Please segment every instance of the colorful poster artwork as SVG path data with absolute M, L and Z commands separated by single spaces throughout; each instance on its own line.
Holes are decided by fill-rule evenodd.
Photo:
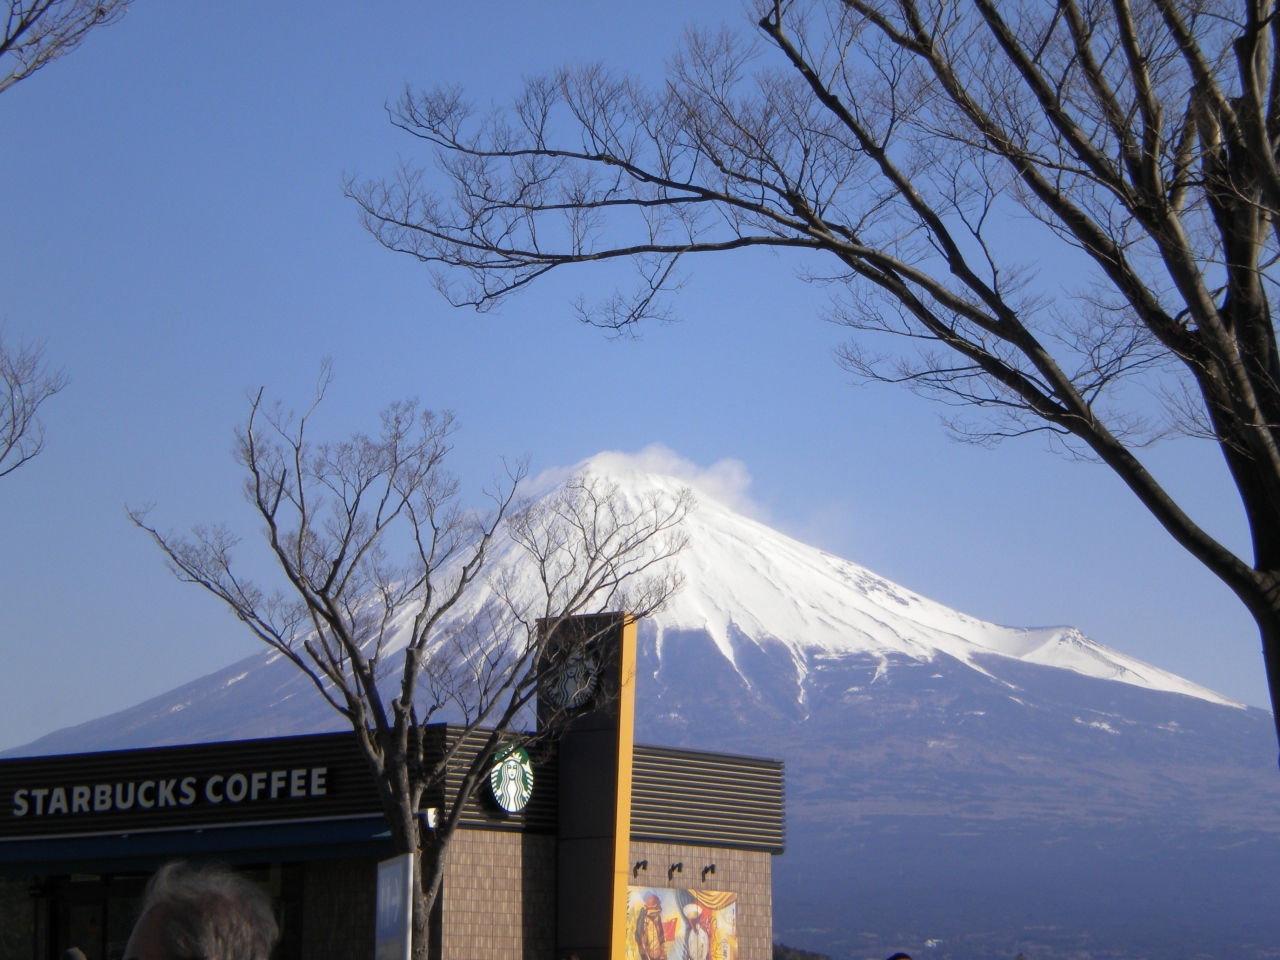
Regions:
M 738 960 L 736 900 L 738 894 L 717 891 L 629 886 L 627 902 L 627 937 L 626 960 Z

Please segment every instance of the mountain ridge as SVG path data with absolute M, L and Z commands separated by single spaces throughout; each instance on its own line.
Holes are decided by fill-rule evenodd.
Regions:
M 664 630 L 707 630 L 724 656 L 733 664 L 735 655 L 729 636 L 731 629 L 748 636 L 781 640 L 802 661 L 804 651 L 821 648 L 830 652 L 901 652 L 927 660 L 936 649 L 981 670 L 973 657 L 990 653 L 1153 689 L 1185 694 L 1242 709 L 1244 705 L 1198 684 L 1096 642 L 1072 626 L 1008 628 L 944 607 L 855 563 L 795 539 L 737 511 L 700 488 L 697 505 L 684 522 L 691 546 L 679 559 L 686 585 L 652 620 L 659 632 L 659 655 Z M 573 473 L 617 484 L 622 495 L 634 503 L 650 490 L 674 497 L 684 482 L 678 478 L 636 468 L 615 454 L 604 453 L 578 464 Z
M 645 624 L 654 634 L 657 659 L 661 662 L 667 637 L 704 632 L 729 664 L 742 675 L 737 660 L 752 648 L 786 649 L 788 657 L 772 657 L 772 668 L 794 674 L 796 699 L 803 704 L 811 655 L 866 655 L 878 658 L 881 674 L 901 657 L 924 664 L 943 654 L 982 674 L 993 676 L 984 661 L 994 656 L 1144 688 L 1183 695 L 1242 710 L 1244 705 L 1195 683 L 1096 642 L 1072 626 L 1015 628 L 983 621 L 927 599 L 855 563 L 792 538 L 740 513 L 705 489 L 695 489 L 697 499 L 684 524 L 690 544 L 676 560 L 685 579 L 683 589 Z M 267 726 L 269 735 L 339 728 L 331 710 L 318 696 L 307 705 L 310 682 L 266 650 L 124 711 L 51 733 L 0 755 L 27 755 L 33 750 L 104 749 L 182 741 L 181 737 L 217 737 L 219 728 L 234 736 L 251 722 Z M 569 474 L 616 486 L 618 495 L 635 508 L 650 496 L 677 497 L 687 484 L 680 478 L 635 468 L 614 453 L 602 453 L 577 465 Z M 508 540 L 495 548 L 495 570 L 522 572 L 520 548 Z M 474 615 L 494 595 L 486 584 L 469 595 L 454 613 L 460 620 Z M 187 709 L 208 710 L 218 702 L 223 712 L 192 724 Z M 403 646 L 403 637 L 392 637 L 389 654 Z

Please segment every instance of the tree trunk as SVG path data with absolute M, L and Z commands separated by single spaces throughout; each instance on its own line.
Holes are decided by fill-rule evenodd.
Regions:
M 438 841 L 424 845 L 419 854 L 418 868 L 415 872 L 412 960 L 427 960 L 430 948 L 430 918 L 440 894 L 442 884 L 444 852 L 445 846 Z
M 1259 628 L 1273 716 L 1276 727 L 1278 743 L 1280 743 L 1280 571 L 1262 575 L 1270 583 L 1264 592 L 1267 601 L 1266 605 L 1250 604 L 1251 611 Z
M 412 960 L 428 960 L 430 945 L 430 931 L 429 920 L 435 897 L 428 881 L 424 874 L 429 858 L 425 850 L 418 855 L 414 874 L 412 936 L 412 947 L 411 954 Z
M 440 886 L 436 867 L 440 858 L 440 841 L 423 827 L 414 811 L 415 804 L 412 796 L 405 790 L 407 784 L 396 777 L 396 770 L 404 771 L 403 753 L 392 757 L 400 763 L 386 763 L 393 769 L 388 773 L 384 772 L 380 778 L 384 814 L 396 854 L 413 854 L 415 858 L 411 896 L 412 924 L 411 960 L 428 960 L 430 927 L 429 919 Z

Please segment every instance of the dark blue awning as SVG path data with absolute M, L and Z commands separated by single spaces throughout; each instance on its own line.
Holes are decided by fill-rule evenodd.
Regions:
M 148 872 L 174 858 L 216 859 L 232 864 L 260 863 L 389 856 L 395 854 L 384 817 L 379 816 L 351 819 L 87 837 L 68 837 L 0 842 L 0 875 L 17 876 L 81 873 L 111 873 Z

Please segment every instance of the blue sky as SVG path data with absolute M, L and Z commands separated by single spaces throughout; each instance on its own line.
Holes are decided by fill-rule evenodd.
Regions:
M 594 58 L 654 77 L 688 25 L 746 24 L 738 2 L 618 4 L 194 3 L 140 0 L 121 24 L 92 36 L 78 52 L 0 96 L 0 314 L 10 337 L 41 337 L 72 384 L 47 406 L 48 452 L 0 484 L 0 749 L 131 704 L 256 651 L 255 640 L 212 600 L 171 579 L 153 546 L 126 522 L 125 504 L 152 503 L 162 526 L 225 520 L 253 535 L 229 449 L 251 387 L 302 403 L 325 356 L 333 356 L 337 376 L 322 421 L 334 433 L 373 425 L 378 408 L 401 396 L 457 412 L 463 426 L 452 465 L 471 490 L 493 477 L 501 456 L 529 454 L 535 470 L 574 463 L 603 449 L 634 451 L 656 441 L 703 467 L 730 457 L 746 465 L 753 502 L 774 525 L 962 611 L 1010 625 L 1075 624 L 1100 641 L 1249 703 L 1266 705 L 1261 659 L 1251 621 L 1224 587 L 1180 551 L 1105 469 L 1061 461 L 1030 440 L 987 451 L 948 442 L 929 403 L 892 388 L 854 388 L 831 358 L 842 332 L 817 318 L 825 294 L 797 280 L 793 263 L 762 253 L 701 262 L 675 304 L 681 323 L 650 328 L 638 342 L 614 342 L 574 321 L 567 305 L 577 293 L 604 293 L 606 278 L 589 270 L 552 279 L 485 317 L 448 307 L 419 265 L 375 246 L 341 192 L 344 176 L 388 173 L 417 146 L 388 125 L 383 105 L 405 85 L 460 82 L 481 102 L 513 93 L 525 74 Z M 1216 452 L 1185 441 L 1155 448 L 1150 463 L 1207 527 L 1240 549 L 1245 529 Z

